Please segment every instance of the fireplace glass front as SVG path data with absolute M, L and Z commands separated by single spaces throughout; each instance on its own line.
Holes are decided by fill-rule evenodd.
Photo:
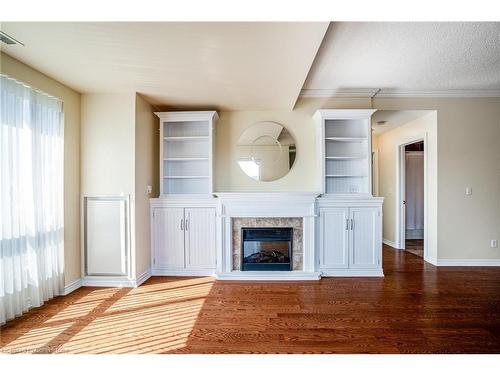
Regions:
M 241 269 L 244 271 L 288 271 L 292 270 L 292 248 L 293 228 L 242 228 L 242 264 Z

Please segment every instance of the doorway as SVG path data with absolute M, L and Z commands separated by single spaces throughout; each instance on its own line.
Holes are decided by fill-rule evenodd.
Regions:
M 426 182 L 426 147 L 425 136 L 409 140 L 404 143 L 399 145 L 399 177 L 398 175 L 400 211 L 399 216 L 399 248 L 422 258 L 426 259 Z

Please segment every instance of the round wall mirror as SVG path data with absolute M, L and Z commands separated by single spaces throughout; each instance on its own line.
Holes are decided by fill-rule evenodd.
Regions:
M 246 129 L 239 138 L 236 148 L 237 160 L 239 166 L 244 173 L 255 180 L 260 181 L 274 181 L 286 175 L 291 168 L 296 158 L 296 145 L 293 137 L 283 125 L 273 122 L 259 122 Z

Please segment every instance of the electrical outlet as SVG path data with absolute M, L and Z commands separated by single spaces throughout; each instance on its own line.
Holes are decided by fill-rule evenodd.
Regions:
M 465 192 L 466 195 L 472 195 L 472 188 L 470 187 L 466 187 Z
M 148 194 L 152 194 L 152 187 L 151 185 L 147 185 L 146 189 L 146 193 Z
M 493 241 L 492 239 L 490 244 L 491 248 L 497 248 L 498 246 L 498 242 L 495 238 Z

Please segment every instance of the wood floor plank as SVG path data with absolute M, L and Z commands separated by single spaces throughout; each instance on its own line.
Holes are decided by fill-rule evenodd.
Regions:
M 216 281 L 208 277 L 153 277 L 137 289 L 113 288 L 81 288 L 67 296 L 57 298 L 0 327 L 0 351 L 6 353 L 26 352 L 31 353 L 500 353 L 500 269 L 492 267 L 456 267 L 436 268 L 411 253 L 400 252 L 384 246 L 384 278 L 325 278 L 319 281 L 265 282 Z

